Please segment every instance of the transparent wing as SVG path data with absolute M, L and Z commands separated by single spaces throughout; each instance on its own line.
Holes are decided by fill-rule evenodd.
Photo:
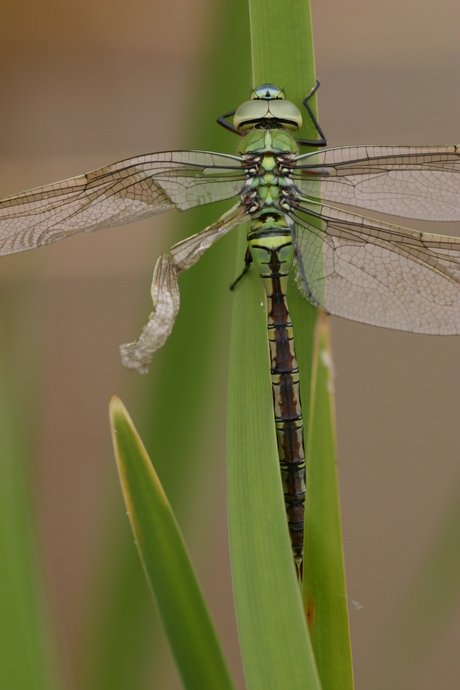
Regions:
M 87 232 L 129 223 L 176 208 L 181 211 L 196 206 L 233 197 L 240 193 L 245 178 L 239 157 L 200 151 L 176 151 L 151 154 L 125 160 L 83 175 L 8 197 L 0 201 L 0 256 L 26 250 L 63 239 L 78 232 Z
M 460 238 L 423 233 L 366 218 L 325 205 L 306 202 L 289 214 L 295 223 L 296 249 L 292 275 L 295 284 L 302 296 L 321 306 L 330 313 L 365 323 L 413 332 L 433 334 L 460 334 Z
M 330 149 L 300 156 L 295 159 L 296 166 L 293 177 L 301 193 L 310 197 L 331 202 L 341 203 L 399 216 L 425 220 L 460 221 L 460 146 L 400 147 L 357 146 Z

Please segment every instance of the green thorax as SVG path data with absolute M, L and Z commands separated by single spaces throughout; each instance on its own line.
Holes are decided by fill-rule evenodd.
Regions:
M 298 155 L 299 151 L 296 141 L 288 132 L 278 129 L 253 129 L 243 139 L 238 149 L 238 153 L 243 156 L 246 154 L 261 154 L 265 152 L 271 152 Z
M 261 209 L 268 207 L 280 208 L 280 188 L 285 187 L 289 184 L 282 170 L 284 162 L 292 159 L 299 152 L 295 141 L 285 130 L 253 130 L 244 138 L 238 152 L 246 159 L 250 172 L 251 187 L 257 191 L 258 204 Z

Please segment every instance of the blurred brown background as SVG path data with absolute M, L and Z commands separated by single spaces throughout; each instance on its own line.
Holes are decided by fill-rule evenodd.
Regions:
M 0 263 L 0 298 L 2 309 L 16 312 L 20 323 L 15 348 L 24 355 L 23 377 L 31 369 L 29 343 L 37 339 L 45 349 L 40 356 L 39 375 L 27 384 L 42 395 L 33 462 L 37 526 L 53 619 L 59 630 L 59 649 L 65 664 L 68 689 L 72 688 L 72 664 L 81 623 L 80 608 L 100 553 L 98 513 L 106 485 L 116 486 L 106 411 L 109 398 L 115 392 L 129 403 L 145 383 L 124 373 L 119 362 L 118 344 L 135 338 L 150 309 L 149 288 L 155 258 L 169 247 L 174 218 L 162 217 L 136 225 L 74 238 L 39 251 L 3 258 Z M 72 176 L 131 155 L 197 145 L 183 135 L 197 69 L 207 54 L 212 14 L 219 11 L 218 0 L 129 1 L 0 1 L 0 196 Z M 400 607 L 413 576 L 460 493 L 460 339 L 413 336 L 331 319 L 336 381 L 338 448 L 348 591 L 352 639 L 357 688 L 369 690 L 379 641 Z M 460 7 L 458 0 L 430 1 L 312 0 L 321 123 L 331 146 L 353 144 L 453 144 L 460 140 L 460 54 L 459 43 Z M 198 569 L 233 664 L 238 665 L 230 598 L 231 588 L 225 545 L 217 562 L 209 558 L 200 565 L 200 536 L 189 537 L 198 557 Z M 460 610 L 457 606 L 435 649 L 426 658 L 417 683 L 418 690 L 457 687 L 460 674 Z M 222 497 L 219 516 L 214 515 L 215 539 L 225 531 L 225 410 L 222 404 L 222 441 L 214 456 L 216 489 Z M 165 670 L 164 681 L 151 687 L 172 688 L 175 683 Z M 197 525 L 206 520 L 206 506 L 199 500 Z M 212 126 L 219 113 L 212 112 L 203 127 Z M 23 414 L 29 417 L 34 413 L 23 400 Z M 436 229 L 459 234 L 459 226 Z M 226 282 L 211 290 L 227 290 Z

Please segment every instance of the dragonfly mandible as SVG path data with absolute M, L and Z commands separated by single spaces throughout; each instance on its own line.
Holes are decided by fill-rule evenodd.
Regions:
M 305 483 L 305 460 L 299 383 L 292 328 L 286 298 L 288 276 L 302 296 L 328 313 L 366 323 L 418 333 L 460 334 L 460 238 L 420 232 L 364 217 L 324 202 L 332 202 L 408 218 L 437 221 L 460 221 L 460 146 L 358 146 L 323 149 L 301 154 L 297 145 L 323 146 L 326 142 L 307 102 L 312 93 L 303 102 L 320 135 L 318 142 L 294 139 L 302 123 L 301 111 L 276 87 L 267 83 L 252 91 L 250 100 L 218 121 L 243 137 L 236 156 L 202 151 L 176 151 L 150 154 L 128 159 L 77 177 L 5 198 L 0 203 L 0 255 L 33 249 L 76 234 L 122 225 L 175 209 L 183 210 L 236 196 L 236 205 L 203 231 L 176 244 L 156 264 L 152 285 L 153 311 L 137 342 L 121 346 L 122 362 L 128 369 L 145 374 L 154 352 L 164 344 L 171 331 L 180 306 L 177 275 L 191 267 L 212 244 L 237 225 L 249 221 L 247 267 L 253 261 L 262 277 L 266 293 L 274 409 L 283 488 L 294 557 L 298 572 L 302 572 Z

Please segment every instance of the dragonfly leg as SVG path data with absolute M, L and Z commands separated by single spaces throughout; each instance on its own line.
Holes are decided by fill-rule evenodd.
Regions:
M 248 271 L 253 260 L 250 252 L 248 248 L 245 257 L 245 266 L 242 272 L 241 273 L 231 285 L 229 290 L 233 291 L 241 279 L 245 276 Z
M 315 85 L 304 99 L 303 104 L 308 112 L 312 122 L 320 137 L 320 139 L 316 140 L 312 140 L 296 139 L 297 143 L 304 146 L 321 147 L 327 146 L 327 142 L 324 134 L 308 102 L 311 99 L 318 89 L 321 83 L 317 80 Z
M 233 124 L 229 122 L 227 118 L 231 117 L 235 114 L 236 110 L 233 110 L 221 116 L 217 119 L 217 123 L 226 129 L 240 136 L 244 135 L 236 129 Z

